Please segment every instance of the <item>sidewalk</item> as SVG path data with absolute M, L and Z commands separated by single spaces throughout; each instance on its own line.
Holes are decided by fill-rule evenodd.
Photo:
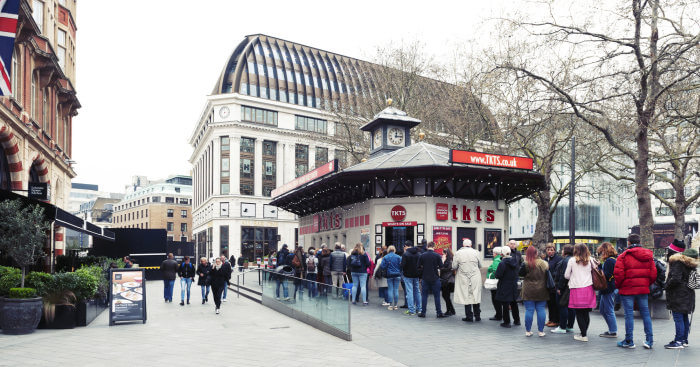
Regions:
M 221 315 L 215 315 L 211 294 L 209 303 L 202 306 L 200 287 L 192 286 L 192 305 L 179 306 L 179 284 L 175 285 L 174 303 L 163 303 L 163 282 L 150 280 L 147 284 L 148 304 L 148 319 L 146 324 L 137 323 L 108 326 L 108 310 L 104 312 L 87 327 L 64 330 L 37 330 L 32 334 L 17 336 L 0 334 L 0 366 L 46 366 L 55 365 L 88 366 L 158 365 L 173 366 L 197 365 L 216 366 L 252 366 L 275 365 L 294 366 L 326 365 L 339 366 L 401 366 L 403 365 L 357 344 L 343 341 L 244 298 L 237 299 L 234 292 L 228 291 L 229 302 L 222 303 Z

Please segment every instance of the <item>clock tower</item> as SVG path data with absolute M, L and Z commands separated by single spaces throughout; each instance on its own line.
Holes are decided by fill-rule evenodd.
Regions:
M 371 143 L 370 156 L 374 156 L 390 152 L 410 145 L 410 129 L 420 124 L 420 120 L 408 116 L 406 112 L 397 109 L 392 106 L 392 100 L 388 99 L 386 108 L 374 116 L 373 120 L 361 127 L 361 130 L 370 132 L 371 136 Z

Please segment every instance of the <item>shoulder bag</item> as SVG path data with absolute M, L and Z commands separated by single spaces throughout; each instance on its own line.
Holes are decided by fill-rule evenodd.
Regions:
M 488 290 L 496 290 L 497 288 L 498 283 L 498 279 L 493 279 L 487 278 L 484 283 L 484 288 Z
M 687 284 L 688 288 L 695 290 L 700 289 L 700 276 L 697 271 L 697 269 L 694 270 L 689 273 L 688 283 Z
M 551 292 L 555 291 L 555 287 L 556 288 L 554 280 L 551 274 L 550 270 L 546 270 L 546 288 Z
M 605 276 L 603 272 L 596 267 L 598 266 L 594 266 L 594 263 L 591 259 L 591 273 L 593 284 L 593 288 L 596 290 L 603 290 L 607 289 L 608 284 Z

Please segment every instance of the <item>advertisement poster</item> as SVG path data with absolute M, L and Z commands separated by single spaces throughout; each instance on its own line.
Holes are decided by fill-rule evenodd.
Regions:
M 493 248 L 502 246 L 501 235 L 501 229 L 484 229 L 484 236 L 486 244 L 485 247 L 484 256 L 487 258 L 493 258 Z
M 370 234 L 370 229 L 368 228 L 364 228 L 366 229 L 361 229 L 361 234 L 360 241 L 362 244 L 364 248 L 366 253 L 371 253 Z
M 452 226 L 433 226 L 433 241 L 435 244 L 435 251 L 441 254 L 443 253 L 443 249 L 448 248 L 452 248 Z
M 146 293 L 144 280 L 145 274 L 145 269 L 137 268 L 132 269 L 110 269 L 110 326 L 120 321 L 134 321 L 141 320 L 146 323 Z

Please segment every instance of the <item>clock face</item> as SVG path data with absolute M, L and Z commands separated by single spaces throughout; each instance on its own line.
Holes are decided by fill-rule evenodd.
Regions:
M 405 137 L 404 134 L 404 130 L 399 128 L 393 127 L 388 130 L 388 139 L 389 143 L 396 146 L 403 145 Z
M 381 128 L 374 130 L 373 141 L 373 146 L 375 149 L 381 146 L 383 141 L 382 130 Z
M 229 116 L 230 112 L 229 108 L 225 106 L 223 107 L 221 107 L 219 111 L 219 114 L 221 118 L 226 118 Z

